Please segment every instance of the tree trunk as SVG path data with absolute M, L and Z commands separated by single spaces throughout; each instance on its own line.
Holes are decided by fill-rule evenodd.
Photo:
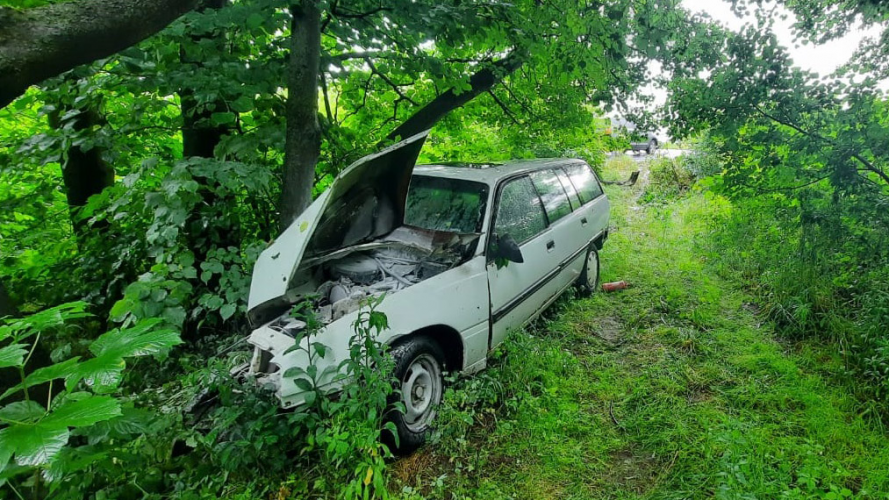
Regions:
M 18 312 L 17 308 L 15 304 L 12 300 L 7 291 L 3 282 L 0 282 L 0 318 L 8 316 L 17 316 Z
M 181 109 L 183 120 L 182 136 L 183 146 L 183 158 L 194 157 L 213 158 L 215 149 L 221 139 L 230 128 L 224 125 L 213 126 L 210 120 L 213 112 L 208 105 L 200 106 L 194 96 L 194 89 L 188 88 L 179 89 Z M 194 45 L 198 45 L 207 40 L 213 41 L 217 50 L 225 50 L 221 47 L 225 42 L 223 35 L 219 33 L 213 33 L 209 35 L 199 35 L 190 37 Z M 201 13 L 209 10 L 218 10 L 227 5 L 228 0 L 202 0 L 198 8 Z M 201 61 L 189 58 L 185 46 L 180 48 L 180 63 L 185 64 L 193 64 L 201 71 L 205 71 L 205 66 Z M 226 106 L 224 101 L 216 101 L 213 107 L 215 111 L 224 111 Z
M 399 138 L 404 139 L 429 129 L 450 112 L 464 105 L 482 93 L 486 92 L 506 76 L 516 71 L 524 63 L 522 58 L 518 53 L 514 52 L 503 59 L 496 62 L 490 67 L 481 70 L 472 75 L 469 80 L 471 89 L 463 92 L 458 95 L 451 89 L 441 94 L 420 109 L 394 130 L 388 134 L 387 139 L 395 140 Z
M 320 152 L 320 129 L 318 121 L 318 80 L 320 57 L 320 28 L 321 12 L 315 0 L 304 0 L 292 6 L 291 47 L 288 69 L 288 97 L 286 105 L 286 140 L 282 190 L 280 204 L 280 230 L 285 230 L 311 202 L 315 168 Z
M 233 197 L 219 196 L 212 180 L 200 175 L 194 175 L 201 201 L 189 214 L 185 224 L 188 246 L 194 254 L 196 268 L 200 271 L 211 250 L 216 248 L 239 247 L 241 242 L 239 221 L 236 212 L 225 210 L 235 204 Z M 222 138 L 232 130 L 230 125 L 214 125 L 211 119 L 214 112 L 228 112 L 226 102 L 220 98 L 210 103 L 199 102 L 194 95 L 201 89 L 183 88 L 179 92 L 183 122 L 182 133 L 183 157 L 215 158 L 215 150 Z M 190 36 L 190 46 L 202 46 L 202 54 L 209 50 L 226 52 L 226 39 L 224 30 L 218 29 L 211 32 Z M 188 65 L 197 72 L 213 75 L 214 68 L 206 66 L 201 60 L 189 57 L 187 44 L 180 46 L 180 60 L 183 65 Z M 184 326 L 183 337 L 189 340 L 201 339 L 201 326 L 204 318 L 188 318 Z M 228 0 L 203 0 L 197 10 L 203 12 L 220 10 L 229 4 Z M 207 283 L 194 279 L 196 287 L 219 292 L 220 275 L 215 274 Z
M 41 7 L 21 10 L 0 6 L 0 109 L 26 91 L 28 87 L 76 67 L 111 55 L 133 45 L 164 28 L 170 23 L 196 6 L 199 0 L 79 0 L 71 2 L 55 3 Z
M 113 185 L 115 173 L 114 168 L 103 160 L 101 148 L 95 146 L 89 147 L 71 145 L 66 152 L 67 159 L 62 166 L 63 181 L 75 235 L 79 238 L 85 234 L 91 227 L 88 222 L 80 217 L 78 210 L 86 205 L 90 197 L 101 193 L 104 189 Z M 103 123 L 104 119 L 97 109 L 88 108 L 72 118 L 74 131 L 84 131 Z M 71 110 L 66 106 L 61 106 L 50 118 L 50 125 L 58 129 L 66 124 L 60 123 L 58 117 Z M 103 221 L 92 226 L 93 230 L 107 226 L 107 222 Z

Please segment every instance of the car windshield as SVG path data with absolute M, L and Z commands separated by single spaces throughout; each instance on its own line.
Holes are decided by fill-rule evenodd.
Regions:
M 465 180 L 431 177 L 417 175 L 412 177 L 406 203 L 405 224 L 412 226 L 430 230 L 467 233 L 480 232 L 488 193 L 487 185 Z

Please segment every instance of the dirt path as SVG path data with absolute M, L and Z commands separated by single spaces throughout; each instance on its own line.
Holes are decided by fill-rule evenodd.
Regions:
M 612 234 L 601 256 L 603 281 L 628 280 L 633 286 L 623 292 L 560 300 L 544 320 L 509 344 L 508 355 L 481 376 L 466 380 L 447 396 L 449 404 L 441 416 L 443 435 L 438 443 L 393 466 L 395 487 L 407 498 L 889 498 L 889 441 L 881 429 L 860 415 L 860 406 L 833 377 L 843 366 L 830 349 L 805 344 L 791 349 L 777 341 L 738 286 L 719 277 L 707 262 L 707 236 L 731 208 L 726 202 L 699 194 L 644 204 L 639 203 L 648 176 L 632 188 L 608 187 L 613 206 Z M 612 160 L 606 179 L 626 179 L 637 163 Z

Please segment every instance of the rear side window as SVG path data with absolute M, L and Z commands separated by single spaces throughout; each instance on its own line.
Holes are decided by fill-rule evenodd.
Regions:
M 547 215 L 551 224 L 571 213 L 572 209 L 568 197 L 557 176 L 553 171 L 545 170 L 533 172 L 529 174 L 541 198 Z
M 577 164 L 564 167 L 569 177 L 571 182 L 578 192 L 582 203 L 587 203 L 603 194 L 602 189 L 591 168 L 585 164 Z
M 494 233 L 499 236 L 510 235 L 517 243 L 521 244 L 531 239 L 545 229 L 547 225 L 545 215 L 539 198 L 529 178 L 521 177 L 507 183 L 501 191 L 496 215 Z
M 580 207 L 582 203 L 579 200 L 578 194 L 569 179 L 566 173 L 560 169 L 554 171 L 556 172 L 562 186 L 568 195 L 571 205 L 572 210 L 575 210 Z

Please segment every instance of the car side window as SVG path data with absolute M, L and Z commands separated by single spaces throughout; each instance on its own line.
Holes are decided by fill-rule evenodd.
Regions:
M 560 169 L 555 169 L 555 172 L 563 188 L 568 195 L 572 210 L 579 208 L 582 204 L 579 199 L 577 191 L 571 183 L 566 173 Z
M 496 215 L 494 233 L 498 236 L 510 235 L 519 245 L 529 240 L 544 230 L 547 226 L 546 218 L 538 195 L 528 177 L 522 177 L 508 182 L 501 190 Z
M 577 164 L 564 167 L 572 183 L 578 192 L 582 203 L 587 203 L 604 194 L 601 187 L 591 168 L 585 164 Z
M 550 223 L 551 224 L 568 215 L 573 211 L 567 195 L 558 178 L 553 171 L 545 170 L 533 172 L 529 174 L 542 201 Z

